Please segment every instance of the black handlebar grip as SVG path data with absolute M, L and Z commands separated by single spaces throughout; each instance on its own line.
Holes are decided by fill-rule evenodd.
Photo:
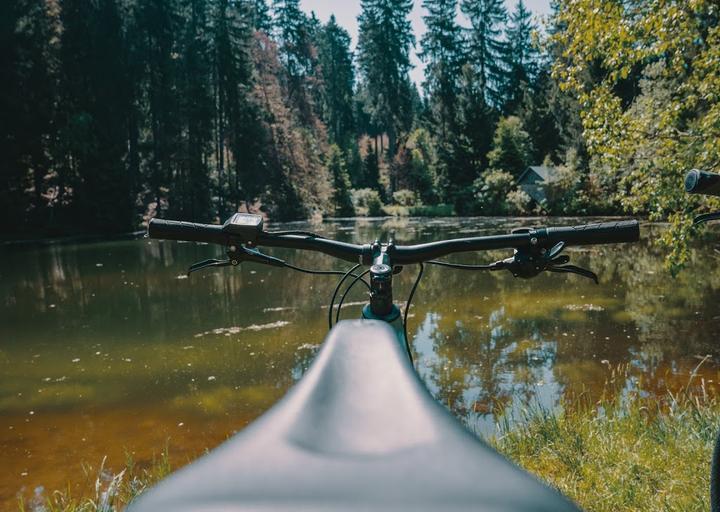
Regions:
M 685 180 L 685 188 L 688 193 L 695 194 L 701 194 L 715 196 L 720 196 L 720 174 L 694 169 L 687 173 Z
M 545 234 L 552 244 L 562 241 L 570 245 L 583 245 L 636 242 L 639 240 L 639 224 L 637 220 L 627 220 L 592 224 L 580 225 L 572 227 L 554 227 L 544 228 Z M 540 236 L 543 230 L 537 230 Z
M 148 227 L 148 235 L 150 238 L 161 239 L 187 241 L 202 242 L 206 243 L 227 244 L 229 239 L 228 235 L 222 231 L 222 225 L 201 224 L 179 221 L 166 220 L 154 218 L 150 220 Z

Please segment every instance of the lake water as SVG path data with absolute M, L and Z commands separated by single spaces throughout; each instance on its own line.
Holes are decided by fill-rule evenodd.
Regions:
M 96 467 L 106 455 L 109 470 L 122 469 L 128 455 L 142 465 L 168 447 L 173 465 L 183 464 L 237 432 L 275 403 L 308 367 L 327 331 L 327 306 L 337 279 L 248 264 L 235 269 L 213 269 L 185 278 L 185 269 L 193 262 L 222 255 L 216 246 L 137 240 L 37 247 L 9 246 L 0 248 L 0 449 L 0 508 L 14 508 L 18 496 L 68 487 L 85 489 L 94 483 L 95 474 L 86 475 L 83 468 Z M 627 364 L 618 393 L 662 394 L 689 385 L 698 393 L 704 380 L 707 391 L 713 393 L 720 360 L 720 262 L 711 240 L 694 248 L 690 267 L 673 280 L 663 268 L 663 250 L 648 243 L 662 228 L 643 225 L 643 243 L 567 250 L 574 263 L 598 272 L 601 286 L 579 276 L 548 274 L 526 282 L 507 273 L 469 272 L 428 266 L 411 310 L 409 325 L 419 373 L 431 392 L 471 429 L 491 434 L 500 408 L 517 411 L 531 403 L 555 408 L 581 394 L 593 399 L 602 393 L 612 368 Z M 504 232 L 522 225 L 581 223 L 576 219 L 393 219 L 327 222 L 320 225 L 292 224 L 292 229 L 311 229 L 338 239 L 363 243 L 394 234 L 398 244 Z M 346 269 L 349 265 L 323 255 L 267 250 L 301 267 Z M 417 273 L 409 266 L 395 278 L 395 298 L 403 301 Z M 486 263 L 509 255 L 502 253 L 457 255 L 453 261 Z M 344 317 L 358 317 L 365 291 L 356 286 Z

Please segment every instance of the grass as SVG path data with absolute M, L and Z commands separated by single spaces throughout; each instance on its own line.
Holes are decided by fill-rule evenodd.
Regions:
M 583 397 L 575 399 L 556 412 L 536 408 L 523 411 L 520 418 L 505 417 L 500 421 L 498 434 L 488 441 L 499 451 L 573 499 L 589 512 L 620 511 L 709 511 L 709 469 L 714 438 L 720 427 L 720 404 L 706 392 L 704 381 L 698 384 L 689 392 L 691 381 L 687 388 L 660 398 L 620 392 L 628 372 L 621 368 L 614 370 L 608 382 L 608 391 L 617 386 L 615 390 L 592 402 Z M 101 464 L 95 479 L 94 491 L 87 497 L 74 497 L 68 492 L 56 491 L 42 502 L 20 502 L 19 510 L 44 510 L 48 512 L 108 512 L 121 509 L 135 496 L 170 472 L 171 468 L 166 449 L 148 468 L 139 468 L 129 459 L 126 469 L 115 475 L 106 475 Z
M 86 479 L 94 482 L 91 492 L 86 495 L 74 496 L 70 489 L 57 490 L 48 496 L 38 495 L 28 501 L 20 497 L 17 509 L 21 512 L 39 511 L 48 512 L 112 512 L 124 509 L 135 497 L 170 473 L 171 469 L 167 446 L 161 453 L 159 457 L 155 457 L 148 467 L 142 468 L 135 464 L 131 457 L 127 458 L 125 469 L 116 474 L 111 474 L 104 469 L 105 458 L 96 469 L 86 465 L 83 469 Z
M 549 412 L 538 408 L 524 412 L 520 424 L 510 425 L 507 419 L 501 423 L 498 435 L 489 441 L 496 449 L 568 496 L 589 512 L 619 511 L 706 511 L 710 509 L 709 494 L 710 461 L 715 438 L 720 426 L 720 404 L 706 393 L 704 381 L 692 395 L 687 388 L 675 393 L 668 392 L 663 398 L 618 394 L 591 404 L 579 398 L 559 412 Z

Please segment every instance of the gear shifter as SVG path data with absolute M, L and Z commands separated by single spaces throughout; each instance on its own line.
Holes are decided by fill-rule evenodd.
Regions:
M 548 271 L 558 273 L 573 273 L 591 279 L 597 284 L 599 284 L 598 276 L 592 271 L 568 264 L 570 260 L 569 256 L 560 254 L 563 250 L 565 246 L 565 242 L 559 242 L 549 250 L 542 248 L 537 248 L 516 250 L 513 256 L 504 260 L 495 263 L 491 265 L 491 270 L 508 270 L 516 277 L 528 279 L 536 276 L 544 271 Z

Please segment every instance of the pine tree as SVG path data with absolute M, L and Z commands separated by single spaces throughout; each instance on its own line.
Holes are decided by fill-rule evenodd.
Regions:
M 137 48 L 136 52 L 144 70 L 138 87 L 145 102 L 143 108 L 146 112 L 140 144 L 146 169 L 144 178 L 148 192 L 147 202 L 153 203 L 156 215 L 163 216 L 163 209 L 167 201 L 166 190 L 177 171 L 180 152 L 181 134 L 180 98 L 178 96 L 180 77 L 180 44 L 178 36 L 181 29 L 181 12 L 176 1 L 148 0 L 138 4 L 134 20 Z
M 412 0 L 361 0 L 362 11 L 358 19 L 359 25 L 358 58 L 366 102 L 365 107 L 375 124 L 388 134 L 390 157 L 397 151 L 398 136 L 409 131 L 413 119 L 412 104 L 412 89 L 408 73 L 411 68 L 409 53 L 415 42 L 408 16 L 412 8 Z
M 469 57 L 469 61 L 474 64 L 487 103 L 496 108 L 502 108 L 505 101 L 504 89 L 506 80 L 506 71 L 503 66 L 503 61 L 508 48 L 503 38 L 503 28 L 507 20 L 507 13 L 503 0 L 462 0 L 461 9 L 468 18 L 471 24 L 467 34 Z
M 445 200 L 454 204 L 456 213 L 461 214 L 473 213 L 472 184 L 487 167 L 487 154 L 492 146 L 492 135 L 498 113 L 487 104 L 481 80 L 477 75 L 477 69 L 469 63 L 463 67 L 458 98 L 458 115 L 456 135 L 444 151 L 450 152 L 445 158 L 450 162 L 441 177 L 446 193 Z
M 52 118 L 56 91 L 54 85 L 55 64 L 54 55 L 49 46 L 52 33 L 51 20 L 46 2 L 42 0 L 23 0 L 0 3 L 0 65 L 5 77 L 0 82 L 0 153 L 4 161 L 0 168 L 0 226 L 6 234 L 25 229 L 25 222 L 42 222 L 47 211 L 47 200 L 44 195 L 50 184 L 44 180 L 50 168 L 49 140 L 55 140 L 47 135 L 53 133 Z
M 210 36 L 210 6 L 208 0 L 185 0 L 181 5 L 186 15 L 181 51 L 182 58 L 181 65 L 181 119 L 185 136 L 181 148 L 181 161 L 178 173 L 171 188 L 171 207 L 174 214 L 180 219 L 209 220 L 211 215 L 209 168 L 208 164 L 212 145 L 213 103 L 210 95 L 212 76 L 212 44 Z
M 455 20 L 457 9 L 457 0 L 423 0 L 423 7 L 428 10 L 428 15 L 423 17 L 427 30 L 420 41 L 422 50 L 419 56 L 426 63 L 424 89 L 429 98 L 433 117 L 436 120 L 442 143 L 449 136 L 454 127 L 456 114 L 456 102 L 459 80 L 465 59 L 461 29 Z
M 261 119 L 260 109 L 252 94 L 254 84 L 251 47 L 254 43 L 252 31 L 255 27 L 254 12 L 250 9 L 243 9 L 244 5 L 224 0 L 217 0 L 215 26 L 215 69 L 217 95 L 216 102 L 216 163 L 219 185 L 219 200 L 218 211 L 222 219 L 229 214 L 225 199 L 229 199 L 232 206 L 232 211 L 237 211 L 243 203 L 247 209 L 257 200 L 267 182 L 265 173 L 264 148 L 267 138 Z
M 129 229 L 133 223 L 134 200 L 131 194 L 130 184 L 124 163 L 128 141 L 124 120 L 129 106 L 129 86 L 123 57 L 126 53 L 121 20 L 116 0 L 100 0 L 88 7 L 86 2 L 79 0 L 63 0 L 60 20 L 62 25 L 60 81 L 61 103 L 58 115 L 59 135 L 62 145 L 56 148 L 56 157 L 64 163 L 59 186 L 72 188 L 73 219 L 75 223 L 104 231 L 121 231 Z
M 373 189 L 379 192 L 382 190 L 379 180 L 380 179 L 378 161 L 377 156 L 373 148 L 372 142 L 368 140 L 366 148 L 366 155 L 363 161 L 363 174 L 365 187 Z
M 262 31 L 268 34 L 272 31 L 272 20 L 266 0 L 252 0 L 250 11 L 252 22 L 251 20 L 252 25 L 255 30 Z
M 318 59 L 323 79 L 323 89 L 321 109 L 321 116 L 328 129 L 331 141 L 337 144 L 344 149 L 348 148 L 352 140 L 355 128 L 353 107 L 355 75 L 350 47 L 351 41 L 349 34 L 337 24 L 333 14 L 327 24 L 323 27 L 318 35 Z
M 334 207 L 334 215 L 337 217 L 349 217 L 355 215 L 354 208 L 350 191 L 350 181 L 342 154 L 341 149 L 336 145 L 332 145 L 329 152 L 327 166 L 333 180 L 333 191 L 332 200 Z
M 280 58 L 294 87 L 299 79 L 309 74 L 312 69 L 310 40 L 309 33 L 309 23 L 307 17 L 299 6 L 299 0 L 275 0 L 273 7 L 274 14 L 275 30 L 279 45 Z
M 505 60 L 505 67 L 507 71 L 505 112 L 514 112 L 522 101 L 526 91 L 532 88 L 538 72 L 538 51 L 532 40 L 532 34 L 536 27 L 533 22 L 531 13 L 525 6 L 523 0 L 518 0 L 506 30 L 506 38 L 508 45 Z

